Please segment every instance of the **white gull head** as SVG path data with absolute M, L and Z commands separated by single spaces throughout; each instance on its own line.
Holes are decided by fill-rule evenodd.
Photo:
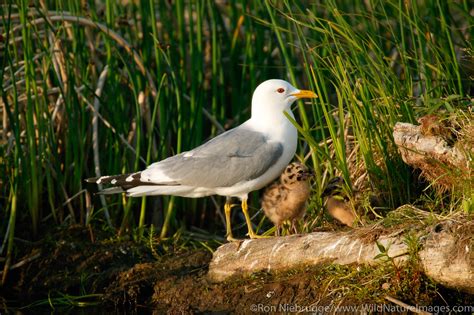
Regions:
M 278 79 L 272 79 L 263 82 L 254 91 L 252 99 L 252 105 L 251 118 L 252 124 L 256 129 L 263 130 L 273 129 L 273 130 L 279 126 L 291 124 L 285 116 L 283 112 L 287 112 L 292 117 L 294 117 L 291 111 L 291 106 L 297 99 L 306 98 L 316 98 L 317 96 L 314 92 L 307 90 L 301 90 L 296 88 L 286 81 Z
M 272 79 L 263 82 L 254 91 L 252 99 L 252 118 L 256 118 L 260 119 L 266 117 L 276 115 L 280 116 L 285 111 L 290 111 L 290 107 L 297 99 L 304 98 L 316 98 L 317 96 L 314 92 L 305 90 L 299 90 L 286 81 L 278 79 Z

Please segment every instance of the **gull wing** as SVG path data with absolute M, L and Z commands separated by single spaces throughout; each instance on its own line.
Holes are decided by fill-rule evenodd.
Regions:
M 140 182 L 144 184 L 173 185 L 181 185 L 210 188 L 221 187 L 230 187 L 240 182 L 247 181 L 257 178 L 267 171 L 281 156 L 283 152 L 283 147 L 282 143 L 268 141 L 264 134 L 244 128 L 236 127 L 214 138 L 193 150 L 176 155 L 151 165 L 145 170 L 140 173 Z

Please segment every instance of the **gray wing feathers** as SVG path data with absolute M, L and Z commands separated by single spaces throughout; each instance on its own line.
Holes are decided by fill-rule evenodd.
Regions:
M 216 187 L 228 187 L 240 182 L 254 179 L 260 176 L 264 173 L 279 159 L 283 152 L 283 147 L 281 143 L 273 142 L 268 142 L 266 138 L 263 134 L 250 130 L 240 128 L 236 128 L 228 131 L 191 151 L 176 155 L 154 164 L 149 167 L 145 172 L 158 168 L 167 176 L 171 178 L 181 185 L 205 187 L 213 188 Z

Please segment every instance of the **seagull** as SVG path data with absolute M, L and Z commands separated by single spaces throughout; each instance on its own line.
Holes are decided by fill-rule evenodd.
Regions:
M 205 143 L 189 151 L 183 152 L 152 164 L 142 171 L 128 174 L 107 176 L 85 179 L 88 182 L 113 186 L 98 193 L 107 194 L 124 192 L 131 197 L 162 195 L 170 195 L 195 198 L 213 195 L 226 196 L 225 211 L 227 241 L 234 241 L 230 222 L 231 212 L 231 197 L 239 198 L 248 229 L 248 235 L 251 239 L 262 237 L 254 232 L 248 212 L 247 198 L 250 192 L 264 187 L 278 177 L 295 155 L 297 144 L 297 130 L 284 113 L 295 119 L 290 107 L 296 100 L 304 98 L 316 98 L 317 94 L 308 90 L 299 90 L 284 80 L 272 79 L 260 84 L 253 93 L 250 119 L 240 125 L 217 136 Z
M 296 231 L 295 222 L 303 217 L 305 213 L 311 189 L 310 180 L 313 176 L 313 172 L 304 165 L 298 162 L 294 162 L 289 164 L 281 175 L 279 180 L 267 187 L 262 197 L 262 207 L 265 214 L 276 226 L 275 235 L 278 236 L 280 228 L 284 221 L 289 220 L 292 226 Z

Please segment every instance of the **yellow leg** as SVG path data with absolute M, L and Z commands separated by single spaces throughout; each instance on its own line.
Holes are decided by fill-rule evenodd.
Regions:
M 225 212 L 226 224 L 226 233 L 227 239 L 229 242 L 232 241 L 236 241 L 232 234 L 231 223 L 231 202 L 230 204 L 231 199 L 229 197 L 226 201 L 224 208 Z
M 253 239 L 256 238 L 267 238 L 267 236 L 259 235 L 258 235 L 254 232 L 252 227 L 252 223 L 249 216 L 248 211 L 247 199 L 242 199 L 242 200 L 241 204 L 243 213 L 245 217 L 248 228 L 248 233 L 249 237 Z

